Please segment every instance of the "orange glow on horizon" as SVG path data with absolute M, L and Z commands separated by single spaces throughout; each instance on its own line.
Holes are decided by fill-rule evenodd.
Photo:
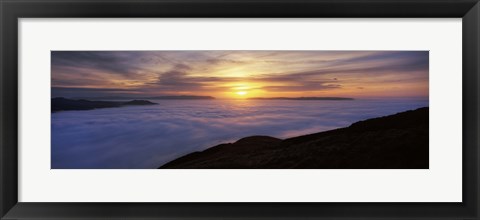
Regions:
M 244 91 L 239 91 L 235 93 L 240 96 L 244 96 L 249 92 Z
M 220 99 L 245 99 L 257 97 L 269 98 L 274 97 L 346 97 L 350 98 L 373 97 L 428 97 L 429 93 L 428 81 L 429 59 L 428 51 L 132 51 L 95 51 L 91 52 L 71 51 L 57 51 L 52 54 L 52 96 L 78 97 L 101 96 L 145 96 L 143 97 L 184 95 L 209 96 Z

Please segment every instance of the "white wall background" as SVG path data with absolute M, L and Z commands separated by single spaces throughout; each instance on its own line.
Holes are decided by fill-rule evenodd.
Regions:
M 204 202 L 420 202 L 462 202 L 461 150 L 462 144 L 462 83 L 461 19 L 35 19 L 25 18 L 19 20 L 19 83 L 19 157 L 19 202 L 183 202 L 187 201 Z M 430 169 L 426 170 L 50 170 L 50 50 L 430 50 Z

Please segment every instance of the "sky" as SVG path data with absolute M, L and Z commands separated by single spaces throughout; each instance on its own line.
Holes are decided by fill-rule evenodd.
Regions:
M 379 97 L 413 97 L 428 98 L 429 51 L 51 51 L 52 97 L 80 98 L 93 97 L 141 97 L 183 95 L 211 96 L 216 98 L 239 99 L 258 97 L 343 97 L 356 98 Z

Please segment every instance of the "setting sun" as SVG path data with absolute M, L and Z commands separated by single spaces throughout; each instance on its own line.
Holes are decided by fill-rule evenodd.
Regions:
M 243 96 L 247 94 L 247 92 L 245 91 L 239 91 L 235 93 L 238 95 Z

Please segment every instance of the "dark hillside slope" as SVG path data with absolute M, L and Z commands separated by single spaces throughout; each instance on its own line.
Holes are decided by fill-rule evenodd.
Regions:
M 401 169 L 429 169 L 429 108 L 425 107 L 388 116 L 357 122 L 348 127 L 283 140 L 264 136 L 256 136 L 244 138 L 234 143 L 218 145 L 201 152 L 195 152 L 172 161 L 160 167 L 168 169 L 180 168 L 189 169 L 262 169 L 266 168 L 273 169 Z

